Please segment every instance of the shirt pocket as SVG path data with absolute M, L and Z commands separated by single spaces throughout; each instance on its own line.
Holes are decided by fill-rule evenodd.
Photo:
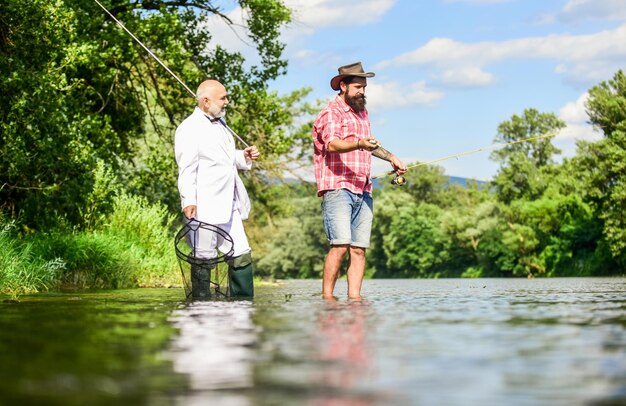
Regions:
M 354 126 L 352 122 L 350 120 L 346 119 L 342 119 L 341 124 L 341 139 L 347 141 L 353 141 L 357 139 L 357 137 L 354 130 Z

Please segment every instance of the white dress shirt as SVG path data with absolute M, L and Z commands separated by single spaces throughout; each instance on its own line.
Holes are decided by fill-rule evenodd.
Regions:
M 175 134 L 175 155 L 179 170 L 178 185 L 182 209 L 192 204 L 197 206 L 196 219 L 211 224 L 222 224 L 228 222 L 234 209 L 238 209 L 242 219 L 246 220 L 250 211 L 250 201 L 243 183 L 238 174 L 238 169 L 247 170 L 251 169 L 252 162 L 245 159 L 243 150 L 236 150 L 233 138 L 227 128 L 220 121 L 212 122 L 200 108 L 196 107 L 193 113 L 182 122 L 178 127 Z

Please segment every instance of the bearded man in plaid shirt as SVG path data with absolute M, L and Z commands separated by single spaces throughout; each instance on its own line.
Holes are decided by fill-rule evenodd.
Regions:
M 344 256 L 348 254 L 349 261 L 347 273 L 348 285 L 348 297 L 352 299 L 360 299 L 361 286 L 365 268 L 365 253 L 370 244 L 370 238 L 373 215 L 372 185 L 370 177 L 371 161 L 372 155 L 391 163 L 393 170 L 399 175 L 406 171 L 406 166 L 394 155 L 380 146 L 372 136 L 366 105 L 365 92 L 368 78 L 374 77 L 374 73 L 364 71 L 360 62 L 340 67 L 336 76 L 331 79 L 331 88 L 340 92 L 320 113 L 314 123 L 312 131 L 315 151 L 314 162 L 318 193 L 322 198 L 322 208 L 325 231 L 331 246 L 325 261 L 322 291 L 323 297 L 331 300 Z

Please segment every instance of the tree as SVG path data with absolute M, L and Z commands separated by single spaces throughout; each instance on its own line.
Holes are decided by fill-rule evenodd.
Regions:
M 442 216 L 442 226 L 451 243 L 450 252 L 451 266 L 458 275 L 469 269 L 474 269 L 474 276 L 481 276 L 482 270 L 479 265 L 484 262 L 480 255 L 484 237 L 500 223 L 498 203 L 493 199 L 480 202 L 467 202 L 462 205 L 460 201 L 455 206 L 448 209 Z
M 267 242 L 257 266 L 259 274 L 281 279 L 288 278 L 317 278 L 321 276 L 324 264 L 324 259 L 329 246 L 323 227 L 319 198 L 310 196 L 293 199 L 289 202 L 283 202 L 284 206 L 289 206 L 293 211 L 291 215 L 279 219 L 272 233 L 273 238 L 258 239 Z
M 494 141 L 497 143 L 507 143 L 519 141 L 539 136 L 556 135 L 557 131 L 565 127 L 565 123 L 552 113 L 541 113 L 537 110 L 533 108 L 525 109 L 522 116 L 514 115 L 508 120 L 501 123 L 498 127 L 498 131 Z M 560 150 L 553 146 L 549 137 L 512 144 L 496 150 L 491 153 L 491 158 L 505 167 L 510 158 L 519 154 L 525 156 L 534 164 L 538 167 L 540 167 L 553 163 L 553 155 L 560 153 Z
M 375 276 L 400 277 L 436 277 L 441 276 L 449 257 L 449 243 L 440 223 L 441 209 L 433 205 L 427 204 L 423 204 L 416 206 L 401 206 L 391 222 L 390 232 L 383 236 L 382 246 L 387 258 L 385 270 Z
M 422 165 L 418 166 L 408 165 L 412 168 L 404 175 L 407 182 L 403 188 L 414 197 L 416 202 L 435 203 L 441 203 L 441 194 L 447 182 L 447 177 L 445 176 L 443 167 L 435 165 Z M 396 187 L 389 184 L 385 184 L 385 188 Z M 386 177 L 384 181 L 390 181 L 391 177 Z
M 29 227 L 50 227 L 62 217 L 71 224 L 81 225 L 81 210 L 94 183 L 96 162 L 102 161 L 124 180 L 127 188 L 173 205 L 176 200 L 175 176 L 176 172 L 171 144 L 174 127 L 193 109 L 195 101 L 177 82 L 103 12 L 95 2 L 75 2 L 34 0 L 27 2 L 8 0 L 0 4 L 0 89 L 3 95 L 0 105 L 0 200 L 1 208 L 22 219 Z M 282 57 L 283 44 L 279 40 L 279 29 L 290 20 L 289 10 L 278 0 L 239 0 L 248 33 L 259 54 L 260 65 L 247 66 L 242 55 L 217 46 L 211 50 L 205 48 L 212 36 L 203 20 L 210 15 L 216 15 L 231 23 L 223 12 L 210 2 L 170 0 L 132 1 L 109 0 L 104 2 L 106 7 L 187 83 L 194 86 L 207 77 L 217 78 L 228 87 L 236 107 L 229 116 L 231 126 L 251 143 L 262 143 L 266 157 L 285 156 L 302 138 L 296 119 L 300 113 L 299 101 L 307 94 L 305 89 L 282 97 L 268 91 L 267 82 L 285 73 L 287 63 Z
M 609 245 L 611 253 L 623 270 L 626 265 L 626 76 L 621 70 L 616 73 L 612 79 L 593 87 L 589 92 L 589 98 L 586 105 L 590 120 L 594 127 L 603 133 L 604 138 L 596 142 L 578 142 L 579 154 L 575 161 L 579 168 L 585 188 L 587 198 L 593 206 L 596 217 L 602 221 L 603 237 Z
M 513 115 L 511 119 L 503 122 L 498 127 L 498 132 L 495 138 L 495 142 L 502 143 L 515 143 L 496 150 L 491 153 L 491 158 L 500 163 L 500 170 L 494 180 L 496 192 L 500 200 L 507 203 L 518 198 L 533 198 L 539 196 L 547 184 L 544 180 L 542 171 L 553 164 L 553 155 L 561 152 L 553 146 L 549 138 L 530 138 L 554 134 L 565 127 L 565 123 L 552 113 L 541 113 L 533 108 L 524 110 L 523 116 Z M 517 142 L 529 139 L 529 141 Z

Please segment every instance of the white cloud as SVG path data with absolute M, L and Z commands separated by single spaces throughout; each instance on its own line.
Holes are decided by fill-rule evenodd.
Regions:
M 229 24 L 221 17 L 217 15 L 211 15 L 205 20 L 205 24 L 209 31 L 212 37 L 210 43 L 206 45 L 208 50 L 213 50 L 218 44 L 222 47 L 232 52 L 237 51 L 241 52 L 247 57 L 257 53 L 254 46 L 254 42 L 249 38 L 247 30 L 244 26 L 245 11 L 239 7 L 234 8 L 234 9 L 224 13 L 234 24 Z
M 445 71 L 439 76 L 439 80 L 445 85 L 457 87 L 480 87 L 490 85 L 495 82 L 493 75 L 484 71 L 478 67 L 463 67 L 465 68 L 449 69 Z
M 465 43 L 446 38 L 434 38 L 419 48 L 378 64 L 377 69 L 383 69 L 393 64 L 404 65 L 429 65 L 443 70 L 464 69 L 477 72 L 487 65 L 515 59 L 542 59 L 557 61 L 556 71 L 565 75 L 568 80 L 585 83 L 602 81 L 611 76 L 616 69 L 623 67 L 626 57 L 626 23 L 618 28 L 587 35 L 551 35 L 544 37 L 533 37 L 502 41 L 489 41 L 474 43 Z M 492 83 L 485 80 L 485 84 Z
M 372 82 L 368 82 L 367 91 L 366 90 L 368 110 L 373 111 L 394 108 L 398 108 L 417 105 L 431 105 L 443 98 L 444 94 L 439 91 L 428 89 L 424 81 L 412 83 L 411 85 L 401 84 L 397 82 L 379 83 Z
M 512 1 L 510 0 L 445 0 L 446 3 L 464 3 L 472 5 L 494 4 L 505 3 Z
M 554 139 L 554 144 L 562 150 L 562 156 L 573 156 L 576 152 L 576 140 L 594 141 L 600 139 L 601 135 L 592 128 L 588 123 L 589 118 L 585 108 L 585 104 L 589 96 L 588 93 L 584 93 L 575 101 L 568 103 L 559 110 L 559 118 L 566 122 L 567 127 L 560 131 Z
M 312 35 L 318 29 L 339 25 L 352 26 L 368 24 L 378 20 L 394 5 L 397 0 L 352 0 L 337 2 L 330 0 L 285 0 L 285 5 L 293 11 L 293 22 L 282 29 L 281 40 L 296 50 L 291 57 L 301 60 L 311 59 L 318 56 L 310 50 L 299 48 L 303 38 Z M 240 7 L 236 7 L 224 13 L 234 24 L 228 24 L 222 17 L 215 15 L 209 16 L 205 22 L 213 38 L 206 48 L 210 50 L 215 48 L 217 44 L 231 51 L 241 52 L 250 63 L 258 63 L 258 53 L 245 27 L 246 11 Z M 360 18 L 350 18 L 356 10 L 359 14 Z
M 568 123 L 573 123 L 577 124 L 584 123 L 589 119 L 588 115 L 586 112 L 585 104 L 589 96 L 588 92 L 584 92 L 576 101 L 568 103 L 559 110 L 559 117 L 563 120 Z
M 626 20 L 626 5 L 624 0 L 570 0 L 556 17 L 560 20 L 567 22 L 573 22 L 598 19 L 603 20 Z
M 281 29 L 281 39 L 287 46 L 284 54 L 291 60 L 305 62 L 315 61 L 316 64 L 321 60 L 328 62 L 336 57 L 338 65 L 342 63 L 343 59 L 328 51 L 319 53 L 312 51 L 307 43 L 309 37 L 314 35 L 316 31 L 337 26 L 349 27 L 370 24 L 379 20 L 393 7 L 397 0 L 348 0 L 339 2 L 331 0 L 284 0 L 284 4 L 292 11 L 292 22 Z M 358 18 L 353 18 L 354 12 L 358 12 Z
M 331 0 L 285 0 L 284 4 L 292 10 L 294 22 L 299 26 L 301 25 L 313 30 L 318 28 L 331 26 L 342 25 L 352 26 L 368 24 L 381 18 L 394 4 L 397 0 L 346 0 L 339 2 Z M 352 18 L 357 14 L 358 18 Z
M 314 51 L 313 51 L 309 49 L 298 49 L 293 55 L 294 58 L 300 60 L 306 60 L 311 58 L 315 55 Z

